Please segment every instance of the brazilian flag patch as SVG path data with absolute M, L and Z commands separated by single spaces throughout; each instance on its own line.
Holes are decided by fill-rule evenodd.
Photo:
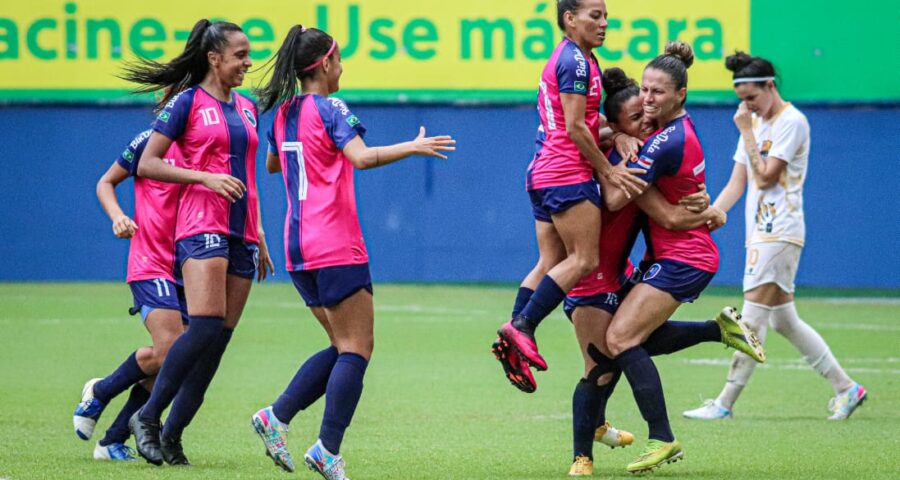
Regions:
M 158 119 L 159 120 L 165 123 L 169 122 L 170 116 L 170 112 L 166 111 L 164 111 L 159 114 Z
M 125 160 L 129 162 L 133 162 L 134 158 L 134 154 L 130 149 L 126 149 L 123 153 L 122 156 Z
M 586 82 L 582 81 L 575 81 L 574 84 L 574 90 L 577 92 L 585 92 L 587 91 Z
M 347 122 L 349 126 L 353 127 L 359 124 L 361 122 L 360 121 L 356 115 L 350 115 L 350 116 L 346 118 L 346 123 Z

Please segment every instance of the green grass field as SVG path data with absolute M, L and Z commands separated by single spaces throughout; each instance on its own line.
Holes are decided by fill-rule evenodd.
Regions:
M 257 286 L 201 412 L 183 438 L 193 469 L 157 468 L 145 463 L 113 464 L 91 460 L 93 444 L 75 438 L 70 417 L 86 379 L 108 375 L 129 353 L 149 340 L 138 319 L 125 315 L 131 296 L 125 284 L 0 284 L 0 479 L 237 478 L 288 478 L 269 461 L 249 424 L 249 415 L 277 398 L 302 360 L 325 345 L 326 338 L 288 283 Z M 571 461 L 570 394 L 582 370 L 573 331 L 560 311 L 543 323 L 537 338 L 551 369 L 538 375 L 539 391 L 528 396 L 509 386 L 488 349 L 497 327 L 507 316 L 516 289 L 512 286 L 429 286 L 381 285 L 376 287 L 376 347 L 362 400 L 342 448 L 352 479 L 564 479 Z M 685 460 L 653 473 L 658 478 L 747 479 L 900 478 L 900 293 L 879 292 L 894 298 L 841 299 L 856 292 L 822 292 L 814 296 L 800 292 L 799 313 L 823 335 L 848 372 L 870 390 L 869 401 L 846 423 L 825 421 L 831 389 L 783 338 L 772 332 L 767 345 L 769 364 L 759 368 L 736 408 L 734 420 L 723 423 L 701 423 L 683 419 L 680 413 L 719 393 L 731 354 L 718 344 L 703 345 L 676 355 L 657 358 L 674 431 L 685 447 Z M 630 478 L 623 468 L 642 448 L 647 431 L 624 380 L 608 407 L 610 421 L 637 434 L 638 446 L 612 451 L 598 445 L 595 454 L 595 478 Z M 295 419 L 288 443 L 296 459 L 315 440 L 323 406 L 321 402 Z M 680 319 L 702 319 L 714 314 L 725 304 L 741 304 L 738 291 L 718 289 L 676 313 Z M 109 425 L 125 398 L 119 396 L 101 418 L 94 440 Z M 308 479 L 320 478 L 303 469 L 294 475 Z

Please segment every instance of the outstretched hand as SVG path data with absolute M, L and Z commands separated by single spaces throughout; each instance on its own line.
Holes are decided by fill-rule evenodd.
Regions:
M 414 148 L 417 155 L 434 157 L 446 160 L 448 157 L 440 152 L 452 152 L 456 150 L 455 146 L 456 142 L 451 136 L 445 135 L 430 137 L 425 137 L 426 131 L 424 126 L 420 126 L 419 134 L 413 141 Z

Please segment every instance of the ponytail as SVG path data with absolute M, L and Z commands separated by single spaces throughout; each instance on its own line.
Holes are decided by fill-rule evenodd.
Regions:
M 181 54 L 167 63 L 161 63 L 142 57 L 133 62 L 126 63 L 118 77 L 140 85 L 132 93 L 147 93 L 161 90 L 165 93 L 157 105 L 158 109 L 164 107 L 173 96 L 186 89 L 201 82 L 209 71 L 207 53 L 211 51 L 222 52 L 228 41 L 225 35 L 232 32 L 243 32 L 238 25 L 228 22 L 211 22 L 206 19 L 200 19 L 193 27 Z
M 270 62 L 265 75 L 270 76 L 268 83 L 261 87 L 254 88 L 254 92 L 257 97 L 260 110 L 264 112 L 269 110 L 289 99 L 296 93 L 297 81 L 314 76 L 322 62 L 334 51 L 336 44 L 333 38 L 323 31 L 315 28 L 306 28 L 301 25 L 295 25 L 289 31 L 277 53 Z

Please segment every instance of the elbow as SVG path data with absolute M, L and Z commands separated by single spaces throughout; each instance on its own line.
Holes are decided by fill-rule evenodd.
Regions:
M 765 176 L 761 176 L 756 179 L 756 184 L 758 188 L 762 190 L 767 189 L 773 186 L 777 183 L 777 178 L 770 178 Z
M 267 161 L 266 168 L 268 172 L 268 173 L 272 174 L 279 173 L 281 170 L 280 165 L 276 164 L 268 163 Z
M 663 228 L 667 230 L 671 230 L 673 231 L 681 229 L 682 225 L 675 219 L 669 216 L 663 216 L 662 218 L 658 219 L 657 224 Z
M 147 165 L 151 162 L 148 161 L 143 161 L 138 164 L 137 171 L 137 175 L 142 177 L 146 177 L 149 172 L 149 169 Z

